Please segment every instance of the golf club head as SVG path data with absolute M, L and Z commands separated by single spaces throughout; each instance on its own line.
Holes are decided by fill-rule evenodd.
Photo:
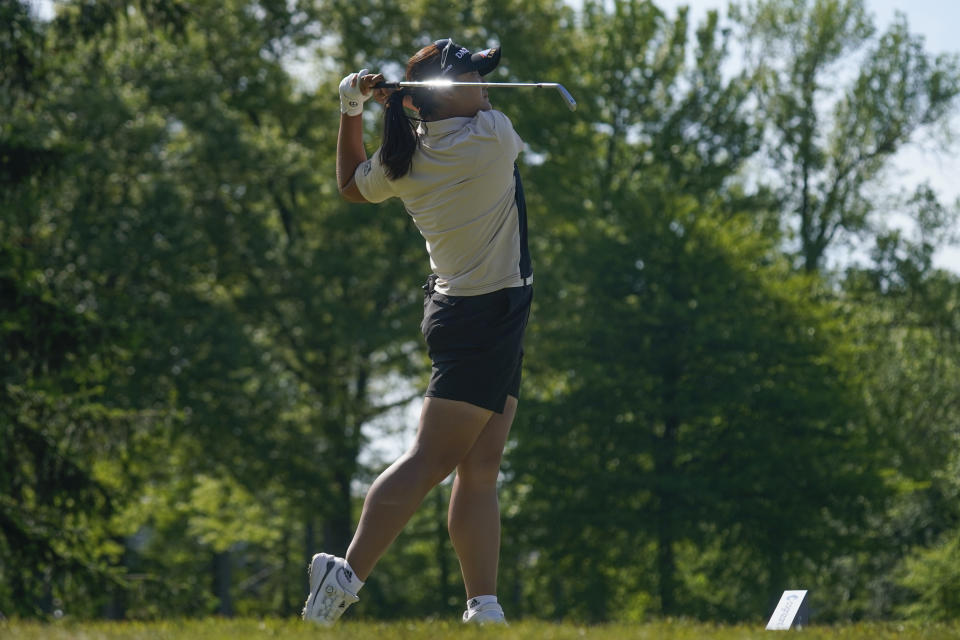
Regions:
M 567 105 L 571 111 L 575 111 L 577 107 L 577 103 L 570 93 L 568 92 L 564 86 L 560 84 L 556 84 L 556 88 L 561 94 Z

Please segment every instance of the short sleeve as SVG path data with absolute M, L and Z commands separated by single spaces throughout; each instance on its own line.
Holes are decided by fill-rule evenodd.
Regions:
M 371 157 L 358 166 L 354 174 L 354 181 L 360 192 L 367 201 L 373 203 L 379 203 L 395 195 L 390 181 L 387 177 L 383 166 L 380 161 L 380 148 Z
M 503 150 L 509 157 L 511 161 L 515 161 L 519 154 L 523 149 L 524 145 L 523 141 L 514 129 L 511 122 L 507 116 L 501 112 L 496 110 L 480 111 L 479 114 L 483 125 L 490 128 L 492 133 L 498 140 Z

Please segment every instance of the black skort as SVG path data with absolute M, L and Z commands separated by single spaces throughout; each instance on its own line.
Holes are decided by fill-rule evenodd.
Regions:
M 523 339 L 529 316 L 533 293 L 532 286 L 511 287 L 478 296 L 448 296 L 434 291 L 432 275 L 425 286 L 424 316 L 421 326 L 432 363 L 432 374 L 425 396 L 462 401 L 499 413 L 503 412 L 508 394 L 519 399 L 523 353 Z

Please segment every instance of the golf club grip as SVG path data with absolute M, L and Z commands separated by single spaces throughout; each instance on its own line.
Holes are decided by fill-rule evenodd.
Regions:
M 377 89 L 399 89 L 400 87 L 399 82 L 390 82 L 382 81 L 371 87 Z

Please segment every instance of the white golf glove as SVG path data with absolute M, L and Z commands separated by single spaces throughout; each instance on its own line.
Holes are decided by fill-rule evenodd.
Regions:
M 368 74 L 368 69 L 363 69 L 356 73 L 352 73 L 343 78 L 339 86 L 341 109 L 341 113 L 350 116 L 356 116 L 361 114 L 363 110 L 363 103 L 372 97 L 373 93 L 372 91 L 366 94 L 362 93 L 358 85 L 361 77 Z

